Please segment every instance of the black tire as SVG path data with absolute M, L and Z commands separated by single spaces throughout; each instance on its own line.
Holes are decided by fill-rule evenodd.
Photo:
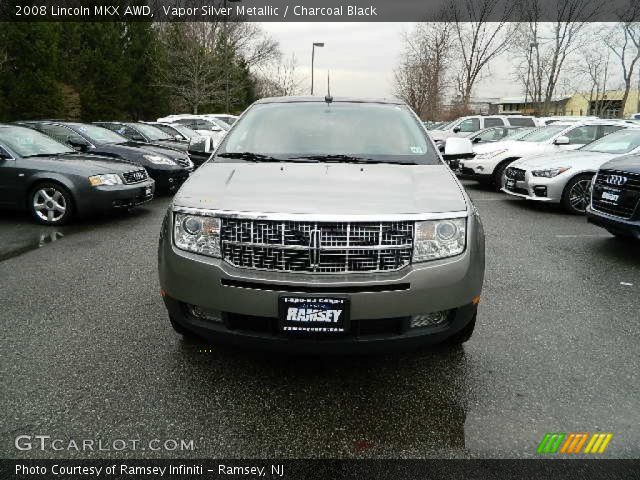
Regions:
M 27 206 L 31 214 L 36 221 L 41 224 L 50 226 L 63 225 L 67 223 L 72 219 L 74 212 L 74 206 L 73 199 L 69 191 L 63 186 L 56 182 L 42 182 L 33 187 L 29 193 L 27 200 Z
M 586 207 L 589 205 L 590 199 L 590 184 L 594 174 L 580 174 L 571 179 L 567 184 L 564 189 L 561 202 L 563 209 L 569 213 L 576 215 L 584 215 Z
M 450 345 L 460 345 L 468 341 L 471 337 L 474 331 L 476 322 L 477 312 L 473 317 L 471 321 L 461 330 L 449 338 L 446 342 Z
M 607 230 L 610 234 L 616 237 L 616 239 L 622 241 L 626 242 L 630 242 L 634 240 L 634 238 L 632 235 L 618 232 L 610 230 Z
M 181 335 L 187 339 L 197 339 L 198 337 L 196 334 L 185 328 L 171 317 L 169 317 L 171 325 L 175 332 Z
M 491 182 L 491 186 L 494 191 L 500 192 L 502 187 L 502 178 L 507 167 L 511 163 L 516 160 L 508 160 L 510 161 L 505 161 L 497 165 L 493 173 Z

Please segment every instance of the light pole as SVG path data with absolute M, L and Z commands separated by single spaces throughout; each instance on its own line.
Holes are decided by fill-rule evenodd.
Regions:
M 322 42 L 314 42 L 312 45 L 312 49 L 311 70 L 311 95 L 315 94 L 314 93 L 314 63 L 315 47 L 324 47 L 324 43 Z
M 533 48 L 539 47 L 537 42 L 531 42 L 529 46 L 529 60 L 525 90 L 524 109 L 523 107 L 523 111 L 526 106 L 528 98 L 529 83 L 530 77 L 530 72 L 532 69 L 532 52 Z M 533 100 L 533 95 L 532 98 Z
M 224 51 L 225 73 L 225 101 L 226 109 L 225 113 L 230 114 L 230 81 L 229 76 L 230 70 L 228 50 L 228 12 L 226 11 L 227 7 L 227 2 L 236 3 L 240 2 L 242 0 L 224 0 L 224 8 L 225 12 L 224 25 Z

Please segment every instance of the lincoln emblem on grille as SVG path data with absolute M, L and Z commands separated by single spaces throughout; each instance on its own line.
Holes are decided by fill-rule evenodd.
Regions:
M 321 237 L 321 232 L 316 229 L 310 231 L 309 236 L 309 259 L 312 268 L 318 267 L 320 259 Z
M 617 175 L 610 175 L 606 177 L 605 176 L 605 181 L 607 184 L 619 186 L 625 185 L 628 180 L 628 178 L 623 176 Z

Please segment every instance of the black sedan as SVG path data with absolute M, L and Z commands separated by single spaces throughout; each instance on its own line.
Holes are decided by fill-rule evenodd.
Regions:
M 591 202 L 586 211 L 589 222 L 604 228 L 615 236 L 623 238 L 634 238 L 640 241 L 640 155 L 632 154 L 616 158 L 602 165 L 592 181 Z
M 66 223 L 76 215 L 81 216 L 118 209 L 128 209 L 151 200 L 154 193 L 154 181 L 150 179 L 145 169 L 133 164 L 95 155 L 79 153 L 41 133 L 21 126 L 0 124 L 0 209 L 28 210 L 37 222 L 47 225 L 58 225 Z
M 166 133 L 160 129 L 147 123 L 135 122 L 94 122 L 94 124 L 104 127 L 123 136 L 132 141 L 150 145 L 160 146 L 183 152 L 187 152 L 188 148 L 188 144 Z
M 73 122 L 41 121 L 31 121 L 20 124 L 37 130 L 60 142 L 70 146 L 78 151 L 125 160 L 143 166 L 155 181 L 158 191 L 165 192 L 177 189 L 188 177 L 193 168 L 192 163 L 181 154 L 173 150 L 160 147 L 147 146 L 132 142 L 120 135 L 100 126 Z

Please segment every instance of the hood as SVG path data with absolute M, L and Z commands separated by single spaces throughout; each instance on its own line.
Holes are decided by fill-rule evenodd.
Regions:
M 69 172 L 71 171 L 83 174 L 121 173 L 141 168 L 127 162 L 96 155 L 84 154 L 75 154 L 71 153 L 62 155 L 47 157 L 38 157 L 37 161 L 42 164 L 47 164 L 48 168 L 55 170 L 56 166 L 60 167 Z
M 145 151 L 142 153 L 155 153 L 160 154 L 173 159 L 182 158 L 180 159 L 188 158 L 187 154 L 178 150 L 169 147 L 152 144 L 135 142 L 129 142 L 124 145 L 137 148 Z
M 150 145 L 162 147 L 166 147 L 166 148 L 184 152 L 188 150 L 188 143 L 179 141 L 169 140 L 155 140 Z
M 632 154 L 615 158 L 602 165 L 600 169 L 615 170 L 622 171 L 631 173 L 640 174 L 640 154 Z
M 567 167 L 592 168 L 598 168 L 598 166 L 614 157 L 614 154 L 603 153 L 583 151 L 562 151 L 532 156 L 514 162 L 509 165 L 526 170 L 545 168 Z
M 409 214 L 466 211 L 466 203 L 461 188 L 448 168 L 443 165 L 424 165 L 420 166 L 379 164 L 375 165 L 342 164 L 238 163 L 223 163 L 216 162 L 205 164 L 197 170 L 175 195 L 174 202 L 177 206 L 235 211 L 274 213 L 369 215 L 374 214 Z
M 452 132 L 447 130 L 431 130 L 433 131 L 428 131 L 428 134 L 434 141 L 439 140 L 443 140 L 456 135 Z

